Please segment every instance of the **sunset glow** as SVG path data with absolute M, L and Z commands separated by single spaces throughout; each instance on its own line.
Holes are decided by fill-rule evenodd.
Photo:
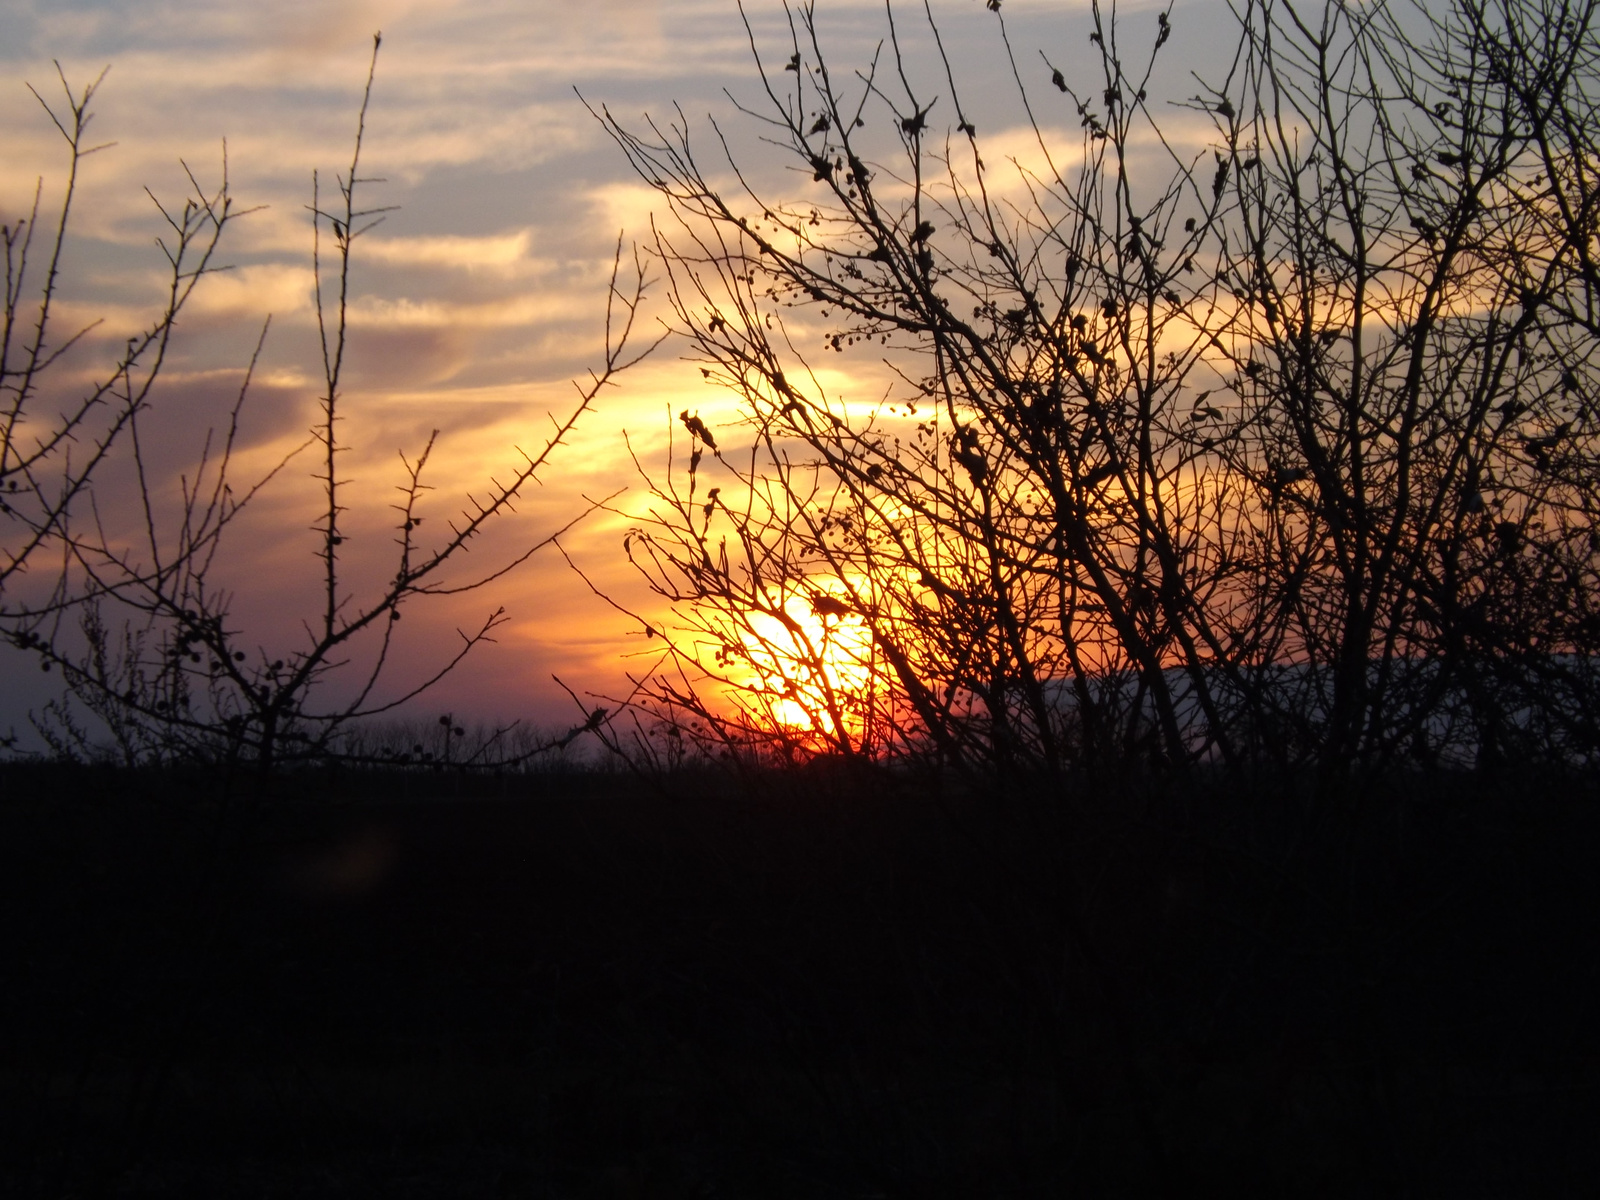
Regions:
M 727 0 L 600 0 L 580 11 L 554 0 L 247 4 L 170 0 L 133 11 L 107 0 L 70 7 L 23 0 L 0 16 L 9 87 L 0 93 L 7 162 L 0 202 L 8 220 L 28 206 L 38 177 L 47 207 L 62 185 L 61 140 L 24 81 L 53 103 L 60 91 L 52 59 L 78 90 L 111 67 L 95 103 L 94 139 L 109 146 L 85 161 L 57 319 L 63 327 L 92 328 L 65 365 L 59 383 L 87 383 L 159 301 L 161 220 L 143 189 L 172 202 L 195 180 L 213 188 L 226 173 L 246 215 L 223 248 L 231 270 L 206 279 L 181 324 L 148 420 L 146 444 L 174 502 L 182 479 L 193 478 L 207 430 L 222 423 L 266 317 L 272 319 L 233 459 L 235 478 L 256 480 L 279 468 L 217 561 L 229 577 L 230 613 L 260 648 L 292 646 L 317 589 L 315 463 L 302 447 L 315 418 L 319 365 L 310 269 L 312 172 L 327 196 L 347 162 L 372 33 L 385 34 L 363 152 L 366 202 L 396 210 L 355 244 L 341 434 L 346 448 L 344 552 L 353 587 L 389 579 L 397 542 L 393 504 L 403 465 L 439 429 L 418 535 L 439 536 L 526 450 L 537 450 L 601 354 L 606 282 L 617 241 L 647 243 L 663 226 L 658 195 L 641 183 L 574 91 L 639 125 L 680 105 L 701 137 L 709 111 L 771 196 L 804 196 L 788 163 L 766 156 L 723 89 L 746 101 L 760 92 L 737 6 Z M 424 702 L 441 709 L 564 723 L 573 703 L 551 676 L 590 694 L 621 693 L 642 620 L 669 627 L 672 607 L 646 590 L 619 547 L 650 500 L 635 467 L 662 472 L 676 413 L 691 410 L 733 445 L 741 435 L 738 397 L 682 359 L 684 344 L 673 340 L 605 393 L 518 502 L 518 515 L 474 545 L 471 566 L 493 568 L 581 516 L 561 540 L 584 579 L 553 554 L 540 555 L 484 593 L 439 596 L 407 616 L 396 661 L 398 692 L 426 677 L 488 613 L 503 605 L 507 624 Z M 880 663 L 861 617 L 818 615 L 809 591 L 785 599 L 788 620 L 753 614 L 754 645 L 740 667 L 776 684 L 770 719 L 808 736 L 867 737 Z M 1077 129 L 1053 116 L 1042 143 L 1000 93 L 964 100 L 984 132 L 993 200 L 1015 203 L 1081 152 Z M 873 344 L 835 354 L 820 344 L 827 324 L 796 308 L 791 332 L 813 370 L 806 387 L 814 402 L 854 419 L 877 409 L 895 381 Z M 882 6 L 857 0 L 826 6 L 827 51 L 841 68 L 868 63 L 881 35 Z M 989 12 L 964 0 L 933 5 L 975 79 L 1004 64 Z M 1067 39 L 1084 54 L 1077 5 L 1007 0 L 1006 18 L 1023 42 Z M 114 470 L 105 473 L 100 516 L 112 534 L 139 531 L 141 511 L 111 489 L 129 481 Z M 0 723 L 24 724 L 49 682 L 30 670 L 8 694 Z M 762 53 L 787 45 L 781 5 L 746 5 Z M 643 323 L 671 319 L 658 281 Z M 729 464 L 706 460 L 703 485 L 728 485 Z M 906 29 L 907 47 L 931 49 L 926 29 Z M 629 615 L 596 599 L 592 588 L 620 601 Z
M 769 698 L 771 718 L 801 737 L 832 746 L 843 736 L 858 745 L 866 731 L 875 681 L 871 632 L 859 616 L 819 612 L 818 602 L 796 597 L 783 610 L 786 621 L 764 613 L 752 613 L 749 624 L 754 637 L 743 643 L 741 657 L 752 679 L 760 682 Z M 839 602 L 824 595 L 820 603 L 824 611 Z

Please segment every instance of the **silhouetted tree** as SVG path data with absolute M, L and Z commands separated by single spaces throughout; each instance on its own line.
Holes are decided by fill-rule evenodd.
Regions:
M 1463 760 L 1512 752 L 1586 756 L 1596 751 L 1596 349 L 1595 4 L 1557 0 L 1457 0 L 1449 5 L 1246 2 L 1235 53 L 1199 90 L 1165 66 L 1181 8 L 1120 18 L 1094 4 L 1086 21 L 1099 66 L 1090 78 L 1016 54 L 994 3 L 1028 151 L 990 155 L 962 102 L 964 81 L 924 7 L 934 61 L 911 62 L 893 6 L 874 61 L 849 77 L 830 66 L 809 4 L 793 12 L 779 70 L 758 52 L 762 104 L 745 109 L 796 183 L 770 196 L 722 137 L 715 164 L 703 164 L 684 121 L 634 131 L 604 112 L 601 119 L 668 211 L 656 238 L 677 322 L 708 379 L 733 393 L 749 443 L 684 422 L 691 450 L 653 478 L 654 502 L 625 543 L 651 587 L 675 606 L 667 659 L 645 685 L 656 715 L 734 745 L 1058 769 L 1071 763 L 1311 763 L 1334 775 L 1411 756 Z M 841 398 L 832 354 L 863 379 L 878 401 Z M 1063 111 L 1082 129 L 1074 146 L 1049 133 Z M 702 449 L 721 450 L 711 490 Z
M 40 225 L 45 184 L 40 180 L 27 215 L 0 226 L 5 250 L 6 278 L 0 340 L 0 634 L 23 650 L 46 650 L 74 599 L 67 576 L 59 571 L 61 540 L 104 464 L 146 408 L 166 360 L 175 323 L 203 277 L 217 268 L 215 257 L 225 227 L 241 214 L 233 208 L 224 160 L 221 184 L 209 191 L 189 172 L 193 193 L 176 209 L 154 201 L 170 232 L 158 242 L 166 258 L 165 294 L 154 319 L 126 341 L 100 381 L 79 394 L 60 382 L 63 360 L 88 337 L 95 326 L 61 332 L 55 312 L 63 283 L 63 259 L 84 161 L 105 146 L 90 144 L 91 105 L 103 76 L 76 94 L 63 73 L 64 108 L 33 92 L 68 147 L 68 167 L 59 205 Z
M 474 592 L 515 569 L 555 539 L 550 533 L 505 561 L 461 573 L 463 555 L 491 524 L 506 516 L 605 387 L 651 349 L 634 350 L 634 320 L 647 283 L 641 266 L 625 287 L 620 240 L 608 293 L 604 366 L 584 383 L 541 447 L 525 453 L 453 519 L 434 517 L 423 533 L 425 478 L 439 431 L 412 457 L 402 453 L 392 574 L 366 589 L 343 566 L 349 506 L 341 466 L 349 444 L 340 391 L 348 354 L 348 311 L 353 247 L 390 211 L 359 200 L 373 180 L 361 177 L 362 151 L 380 40 L 375 39 L 349 170 L 337 179 L 337 198 L 329 206 L 316 179 L 313 183 L 313 268 L 322 375 L 319 417 L 309 440 L 257 480 L 235 483 L 234 449 L 256 362 L 253 357 L 223 430 L 208 436 L 196 466 L 182 478 L 177 511 L 164 512 L 160 499 L 172 482 L 151 469 L 137 436 L 130 439 L 143 534 L 128 542 L 99 525 L 58 525 L 52 532 L 67 561 L 62 604 L 78 603 L 83 653 L 63 633 L 31 643 L 48 663 L 62 667 L 71 695 L 109 729 L 125 762 L 245 763 L 264 772 L 283 762 L 326 760 L 339 755 L 354 722 L 398 709 L 433 686 L 491 637 L 506 615 L 496 607 L 474 628 L 459 630 L 460 646 L 415 683 L 391 692 L 382 686 L 393 659 L 402 612 L 417 599 Z M 308 448 L 317 455 L 321 502 L 314 524 L 321 579 L 319 610 L 303 621 L 304 636 L 276 650 L 241 627 L 231 612 L 241 582 L 219 568 L 219 552 L 241 516 L 285 465 Z M 63 753 L 90 739 L 65 704 L 52 705 L 41 729 Z M 451 758 L 455 721 L 444 718 L 443 758 Z M 563 532 L 594 510 L 594 505 L 565 522 Z

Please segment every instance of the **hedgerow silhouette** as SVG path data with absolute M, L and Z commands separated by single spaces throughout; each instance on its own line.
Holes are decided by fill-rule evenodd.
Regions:
M 1462 764 L 1539 756 L 1585 762 L 1596 752 L 1600 474 L 1596 468 L 1596 49 L 1593 4 L 1549 0 L 1293 5 L 1253 1 L 1237 7 L 1237 46 L 1198 86 L 1167 65 L 1174 14 L 1089 12 L 1093 77 L 1069 78 L 1048 52 L 1015 54 L 1000 3 L 993 9 L 1030 158 L 1001 159 L 962 107 L 972 88 L 926 10 L 927 60 L 915 60 L 892 5 L 877 55 L 851 75 L 829 62 L 811 5 L 790 11 L 789 43 L 770 53 L 750 34 L 763 87 L 747 115 L 773 158 L 739 160 L 723 132 L 710 162 L 683 121 L 634 129 L 601 109 L 596 114 L 668 211 L 655 237 L 678 329 L 710 382 L 733 396 L 740 425 L 710 428 L 685 412 L 689 451 L 661 472 L 640 462 L 654 496 L 624 544 L 652 591 L 674 606 L 665 657 L 648 682 L 642 726 L 734 755 L 845 755 L 1023 770 L 1224 764 L 1342 773 L 1414 761 Z M 835 395 L 833 360 L 869 374 L 876 403 Z M 1075 145 L 1050 133 L 1063 117 L 1080 126 Z M 761 191 L 776 166 L 794 183 Z

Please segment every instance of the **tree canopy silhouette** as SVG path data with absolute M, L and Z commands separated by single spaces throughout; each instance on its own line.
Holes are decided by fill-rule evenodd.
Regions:
M 737 154 L 715 126 L 711 160 L 683 117 L 638 128 L 599 114 L 635 169 L 665 203 L 654 246 L 669 281 L 675 322 L 706 377 L 736 397 L 740 425 L 720 427 L 716 487 L 701 498 L 707 433 L 652 478 L 653 502 L 625 540 L 629 556 L 677 615 L 644 703 L 677 737 L 689 726 L 723 748 L 877 755 L 1044 769 L 1119 762 L 1313 765 L 1335 774 L 1412 758 L 1464 762 L 1536 754 L 1586 758 L 1600 748 L 1597 699 L 1596 242 L 1596 6 L 1585 0 L 1456 0 L 1449 4 L 1246 1 L 1233 54 L 1197 83 L 1168 63 L 1182 8 L 1120 16 L 1096 3 L 1086 16 L 1094 73 L 1014 48 L 1000 4 L 988 4 L 1010 69 L 1018 138 L 980 134 L 962 98 L 995 80 L 967 78 L 926 5 L 913 19 L 928 57 L 915 58 L 905 15 L 888 6 L 878 54 L 851 74 L 830 63 L 813 7 L 790 10 L 789 43 L 768 52 L 751 33 L 762 89 L 742 110 L 774 159 Z

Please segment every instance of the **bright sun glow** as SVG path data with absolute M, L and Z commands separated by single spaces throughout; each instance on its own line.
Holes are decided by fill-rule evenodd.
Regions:
M 867 732 L 875 697 L 876 674 L 871 631 L 859 616 L 818 611 L 818 606 L 831 607 L 827 596 L 818 601 L 796 595 L 784 607 L 788 622 L 770 614 L 752 613 L 749 619 L 750 636 L 743 645 L 752 680 L 760 683 L 766 715 L 795 735 L 834 743 L 841 734 L 858 743 Z

